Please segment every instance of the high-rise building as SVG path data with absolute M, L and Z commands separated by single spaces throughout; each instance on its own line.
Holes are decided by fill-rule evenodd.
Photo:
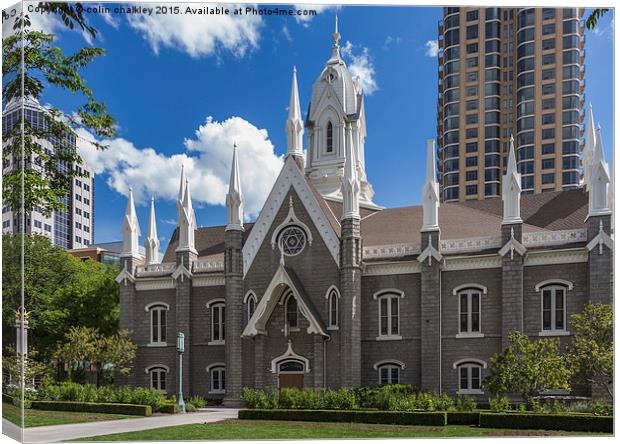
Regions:
M 94 173 L 85 165 L 70 165 L 60 162 L 57 167 L 66 172 L 71 168 L 84 175 L 84 177 L 75 177 L 71 187 L 71 193 L 62 199 L 65 206 L 66 211 L 53 211 L 50 215 L 46 216 L 40 207 L 36 207 L 25 215 L 25 230 L 21 226 L 21 219 L 17 210 L 5 205 L 2 209 L 2 233 L 15 233 L 24 231 L 28 233 L 37 234 L 47 237 L 56 245 L 66 249 L 82 248 L 92 244 L 94 237 Z M 24 118 L 35 128 L 44 128 L 46 121 L 43 115 L 44 109 L 36 100 L 29 98 L 24 100 L 14 100 L 7 104 L 2 116 L 2 129 L 5 141 L 7 135 L 15 125 L 19 124 L 23 110 Z M 60 148 L 58 142 L 34 137 L 35 141 L 49 154 Z M 21 166 L 18 158 L 5 159 L 3 165 L 3 175 Z M 42 169 L 34 154 L 32 159 L 26 159 L 26 168 Z M 75 147 L 76 139 L 74 134 L 68 134 L 67 141 Z
M 584 112 L 585 66 L 583 9 L 529 8 L 491 8 L 445 7 L 439 27 L 439 89 L 437 127 L 438 131 L 438 175 L 442 201 L 460 201 L 500 196 L 502 172 L 506 167 L 510 137 L 514 136 L 518 168 L 522 178 L 522 189 L 525 194 L 578 188 L 580 180 L 579 158 L 582 147 Z

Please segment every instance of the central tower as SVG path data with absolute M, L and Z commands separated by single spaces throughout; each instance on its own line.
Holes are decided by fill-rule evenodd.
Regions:
M 305 172 L 309 180 L 324 197 L 342 201 L 341 186 L 345 163 L 345 155 L 350 146 L 355 155 L 357 173 L 360 183 L 360 205 L 376 207 L 372 200 L 374 192 L 366 177 L 364 147 L 366 135 L 366 128 L 363 93 L 357 77 L 353 78 L 341 57 L 339 47 L 340 35 L 338 31 L 338 20 L 336 16 L 331 56 L 313 86 L 306 126 L 308 137 L 308 147 Z

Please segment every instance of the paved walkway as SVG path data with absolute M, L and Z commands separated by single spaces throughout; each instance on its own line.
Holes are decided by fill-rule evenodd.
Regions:
M 208 408 L 194 413 L 126 419 L 62 425 L 26 428 L 24 432 L 24 443 L 31 443 L 56 442 L 94 436 L 137 431 L 179 425 L 216 422 L 221 420 L 238 418 L 238 409 Z M 15 432 L 15 426 L 6 425 L 8 421 L 3 419 L 3 431 Z

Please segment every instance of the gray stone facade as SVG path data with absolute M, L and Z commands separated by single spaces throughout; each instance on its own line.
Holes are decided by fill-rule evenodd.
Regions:
M 483 380 L 492 355 L 502 350 L 511 332 L 518 330 L 533 338 L 556 336 L 566 345 L 572 335 L 568 323 L 572 314 L 580 312 L 589 300 L 610 302 L 612 290 L 612 253 L 606 244 L 588 249 L 587 244 L 603 231 L 609 233 L 611 216 L 599 216 L 569 230 L 542 230 L 540 234 L 527 223 L 502 226 L 498 223 L 488 239 L 482 236 L 454 240 L 453 233 L 444 243 L 443 230 L 418 233 L 419 245 L 410 252 L 380 255 L 364 245 L 366 221 L 378 216 L 363 214 L 361 219 L 344 220 L 333 228 L 340 240 L 338 262 L 331 253 L 324 232 L 332 227 L 316 226 L 312 212 L 323 211 L 327 220 L 330 207 L 292 187 L 284 193 L 279 208 L 264 207 L 275 213 L 244 275 L 244 249 L 257 227 L 247 223 L 245 231 L 233 230 L 224 232 L 224 227 L 207 228 L 221 236 L 206 246 L 197 245 L 198 254 L 168 254 L 175 262 L 162 264 L 159 268 L 137 267 L 129 262 L 128 271 L 131 278 L 121 283 L 121 326 L 130 330 L 139 347 L 129 384 L 148 387 L 151 383 L 149 368 L 166 368 L 166 392 L 176 394 L 178 377 L 175 341 L 177 331 L 185 332 L 184 393 L 222 399 L 229 405 L 238 404 L 243 387 L 275 389 L 293 380 L 307 388 L 333 388 L 380 384 L 386 368 L 397 368 L 397 381 L 448 394 L 469 393 L 487 399 L 470 376 L 466 390 L 460 376 L 461 366 L 476 365 Z M 544 330 L 542 292 L 548 284 L 565 288 L 564 326 L 560 329 Z M 306 243 L 299 254 L 283 256 L 277 243 L 272 245 L 293 207 L 296 225 L 306 231 Z M 149 305 L 159 303 L 167 305 L 167 344 L 152 344 Z M 398 310 L 398 334 L 382 334 L 382 322 L 389 322 L 382 310 L 382 295 L 394 295 Z M 225 341 L 213 339 L 212 310 L 219 302 L 225 306 Z M 293 287 L 298 306 L 296 327 L 287 327 L 287 285 Z M 462 312 L 461 292 L 473 289 L 479 296 L 479 307 Z M 279 365 L 289 361 L 303 364 L 302 376 L 284 377 Z M 338 293 L 338 321 L 330 324 L 329 290 L 335 288 Z M 212 373 L 221 368 L 225 377 L 225 391 L 214 389 Z M 464 316 L 474 317 L 480 315 L 472 331 L 462 332 Z M 427 255 L 424 260 L 417 260 L 427 248 L 429 240 L 439 256 Z M 250 318 L 247 304 L 251 294 L 256 296 L 256 311 Z M 499 252 L 513 240 L 524 247 L 522 254 L 516 249 Z M 247 334 L 246 327 L 257 320 L 257 333 Z M 291 283 L 273 283 L 280 274 Z M 572 195 L 560 193 L 556 199 L 569 199 Z M 188 273 L 178 273 L 180 265 L 188 267 Z M 273 302 L 261 305 L 263 298 Z

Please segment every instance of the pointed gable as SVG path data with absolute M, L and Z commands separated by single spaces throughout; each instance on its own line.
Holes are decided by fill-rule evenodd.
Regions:
M 294 189 L 299 198 L 299 203 L 303 206 L 330 253 L 336 263 L 339 263 L 339 239 L 329 219 L 311 188 L 305 177 L 292 157 L 288 157 L 285 161 L 284 165 L 243 247 L 244 269 L 244 276 L 246 275 L 263 243 L 271 240 L 266 238 L 274 222 L 279 209 L 284 204 L 290 189 Z

